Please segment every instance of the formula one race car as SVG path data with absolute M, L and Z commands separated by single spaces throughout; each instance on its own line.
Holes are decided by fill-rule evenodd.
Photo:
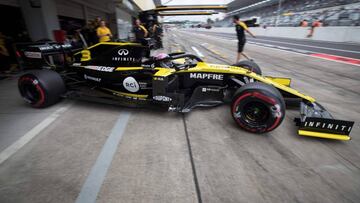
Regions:
M 354 123 L 350 121 L 336 120 L 313 98 L 290 88 L 290 79 L 274 77 L 263 76 L 258 65 L 251 61 L 243 61 L 233 65 L 220 65 L 207 63 L 195 55 L 183 53 L 160 54 L 154 57 L 150 57 L 148 48 L 136 43 L 119 43 L 111 42 L 97 44 L 76 53 L 72 53 L 71 45 L 48 44 L 36 45 L 30 45 L 19 52 L 23 63 L 27 67 L 36 68 L 19 77 L 18 85 L 22 98 L 34 107 L 42 108 L 56 103 L 62 98 L 79 98 L 133 107 L 158 107 L 177 112 L 188 112 L 196 107 L 208 107 L 215 106 L 225 103 L 230 103 L 231 115 L 237 124 L 244 130 L 255 133 L 265 133 L 276 129 L 281 123 L 285 116 L 285 107 L 295 103 L 300 108 L 300 117 L 295 119 L 296 123 L 299 127 L 298 133 L 301 135 L 343 140 L 350 140 L 349 134 Z

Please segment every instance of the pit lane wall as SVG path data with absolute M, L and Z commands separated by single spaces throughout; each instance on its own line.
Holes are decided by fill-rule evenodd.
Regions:
M 321 41 L 343 42 L 360 43 L 360 26 L 352 27 L 336 27 L 321 27 L 315 28 L 314 35 L 310 38 L 306 38 L 310 31 L 310 27 L 268 27 L 265 29 L 261 27 L 251 27 L 250 29 L 255 35 L 260 36 L 278 37 L 298 39 L 309 39 Z M 201 31 L 213 32 L 222 33 L 235 33 L 235 27 L 214 27 L 210 29 L 200 28 L 188 28 L 191 29 L 195 29 Z

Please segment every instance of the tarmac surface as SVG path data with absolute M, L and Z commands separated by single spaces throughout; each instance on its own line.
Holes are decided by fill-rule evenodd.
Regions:
M 248 35 L 247 40 L 250 43 L 263 44 L 289 48 L 292 49 L 299 50 L 305 53 L 307 52 L 312 53 L 322 53 L 352 58 L 356 59 L 360 59 L 360 44 L 350 43 L 331 42 L 325 41 L 319 41 L 311 40 L 311 38 L 303 39 L 280 38 L 278 37 L 256 36 L 256 38 L 249 37 Z M 203 31 L 198 31 L 198 33 L 203 33 L 209 35 L 216 36 L 225 39 L 232 39 L 235 41 L 237 41 L 236 35 L 231 33 L 226 33 Z
M 23 102 L 17 92 L 16 77 L 0 80 L 0 175 L 0 202 L 107 202 L 157 202 L 336 202 L 360 202 L 360 106 L 360 67 L 312 57 L 305 55 L 254 44 L 247 44 L 244 51 L 259 64 L 264 75 L 292 77 L 292 87 L 314 97 L 338 119 L 351 120 L 356 122 L 351 134 L 353 139 L 348 142 L 304 137 L 297 135 L 297 129 L 292 120 L 300 113 L 295 110 L 288 110 L 282 125 L 270 133 L 258 135 L 245 132 L 237 127 L 230 114 L 229 106 L 196 109 L 189 113 L 183 114 L 142 109 L 134 109 L 80 101 L 67 100 L 46 109 L 32 109 Z M 207 34 L 176 30 L 166 32 L 164 42 L 165 52 L 187 51 L 198 55 L 208 62 L 224 64 L 235 63 L 237 44 L 233 40 Z

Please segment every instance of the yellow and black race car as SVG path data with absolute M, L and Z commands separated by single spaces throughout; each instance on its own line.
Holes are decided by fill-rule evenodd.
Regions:
M 342 140 L 350 140 L 349 134 L 354 122 L 334 119 L 314 98 L 290 88 L 290 79 L 274 77 L 263 76 L 258 65 L 251 61 L 243 61 L 233 65 L 208 64 L 195 55 L 184 53 L 160 54 L 154 57 L 149 57 L 149 49 L 139 44 L 110 42 L 108 43 L 100 43 L 71 55 L 71 45 L 46 44 L 38 45 L 31 45 L 23 49 L 20 55 L 24 64 L 35 65 L 36 70 L 31 70 L 20 77 L 18 83 L 21 96 L 34 107 L 44 107 L 54 104 L 62 98 L 79 98 L 133 107 L 158 107 L 177 112 L 188 112 L 196 107 L 209 107 L 226 103 L 230 104 L 231 115 L 239 126 L 244 130 L 255 133 L 265 133 L 276 129 L 282 122 L 285 116 L 285 107 L 295 104 L 300 110 L 300 116 L 294 120 L 299 127 L 298 133 L 301 135 Z

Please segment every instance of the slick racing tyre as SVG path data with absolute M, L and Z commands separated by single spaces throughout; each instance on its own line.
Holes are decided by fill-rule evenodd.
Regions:
M 259 65 L 252 61 L 248 60 L 243 60 L 245 61 L 241 61 L 232 65 L 232 66 L 236 66 L 244 68 L 249 70 L 259 75 L 262 75 L 262 72 L 260 67 L 259 66 Z
M 54 104 L 59 101 L 62 94 L 66 92 L 66 88 L 63 80 L 60 75 L 56 72 L 48 70 L 36 70 L 25 74 L 20 77 L 18 81 L 18 86 L 20 93 L 24 100 L 32 106 L 36 108 L 43 108 Z
M 264 133 L 272 131 L 280 125 L 285 116 L 285 103 L 283 98 L 281 94 L 277 89 L 272 86 L 262 83 L 256 82 L 254 83 L 250 83 L 243 86 L 236 91 L 233 97 L 231 105 L 231 113 L 234 119 L 239 126 L 245 130 L 254 133 Z

